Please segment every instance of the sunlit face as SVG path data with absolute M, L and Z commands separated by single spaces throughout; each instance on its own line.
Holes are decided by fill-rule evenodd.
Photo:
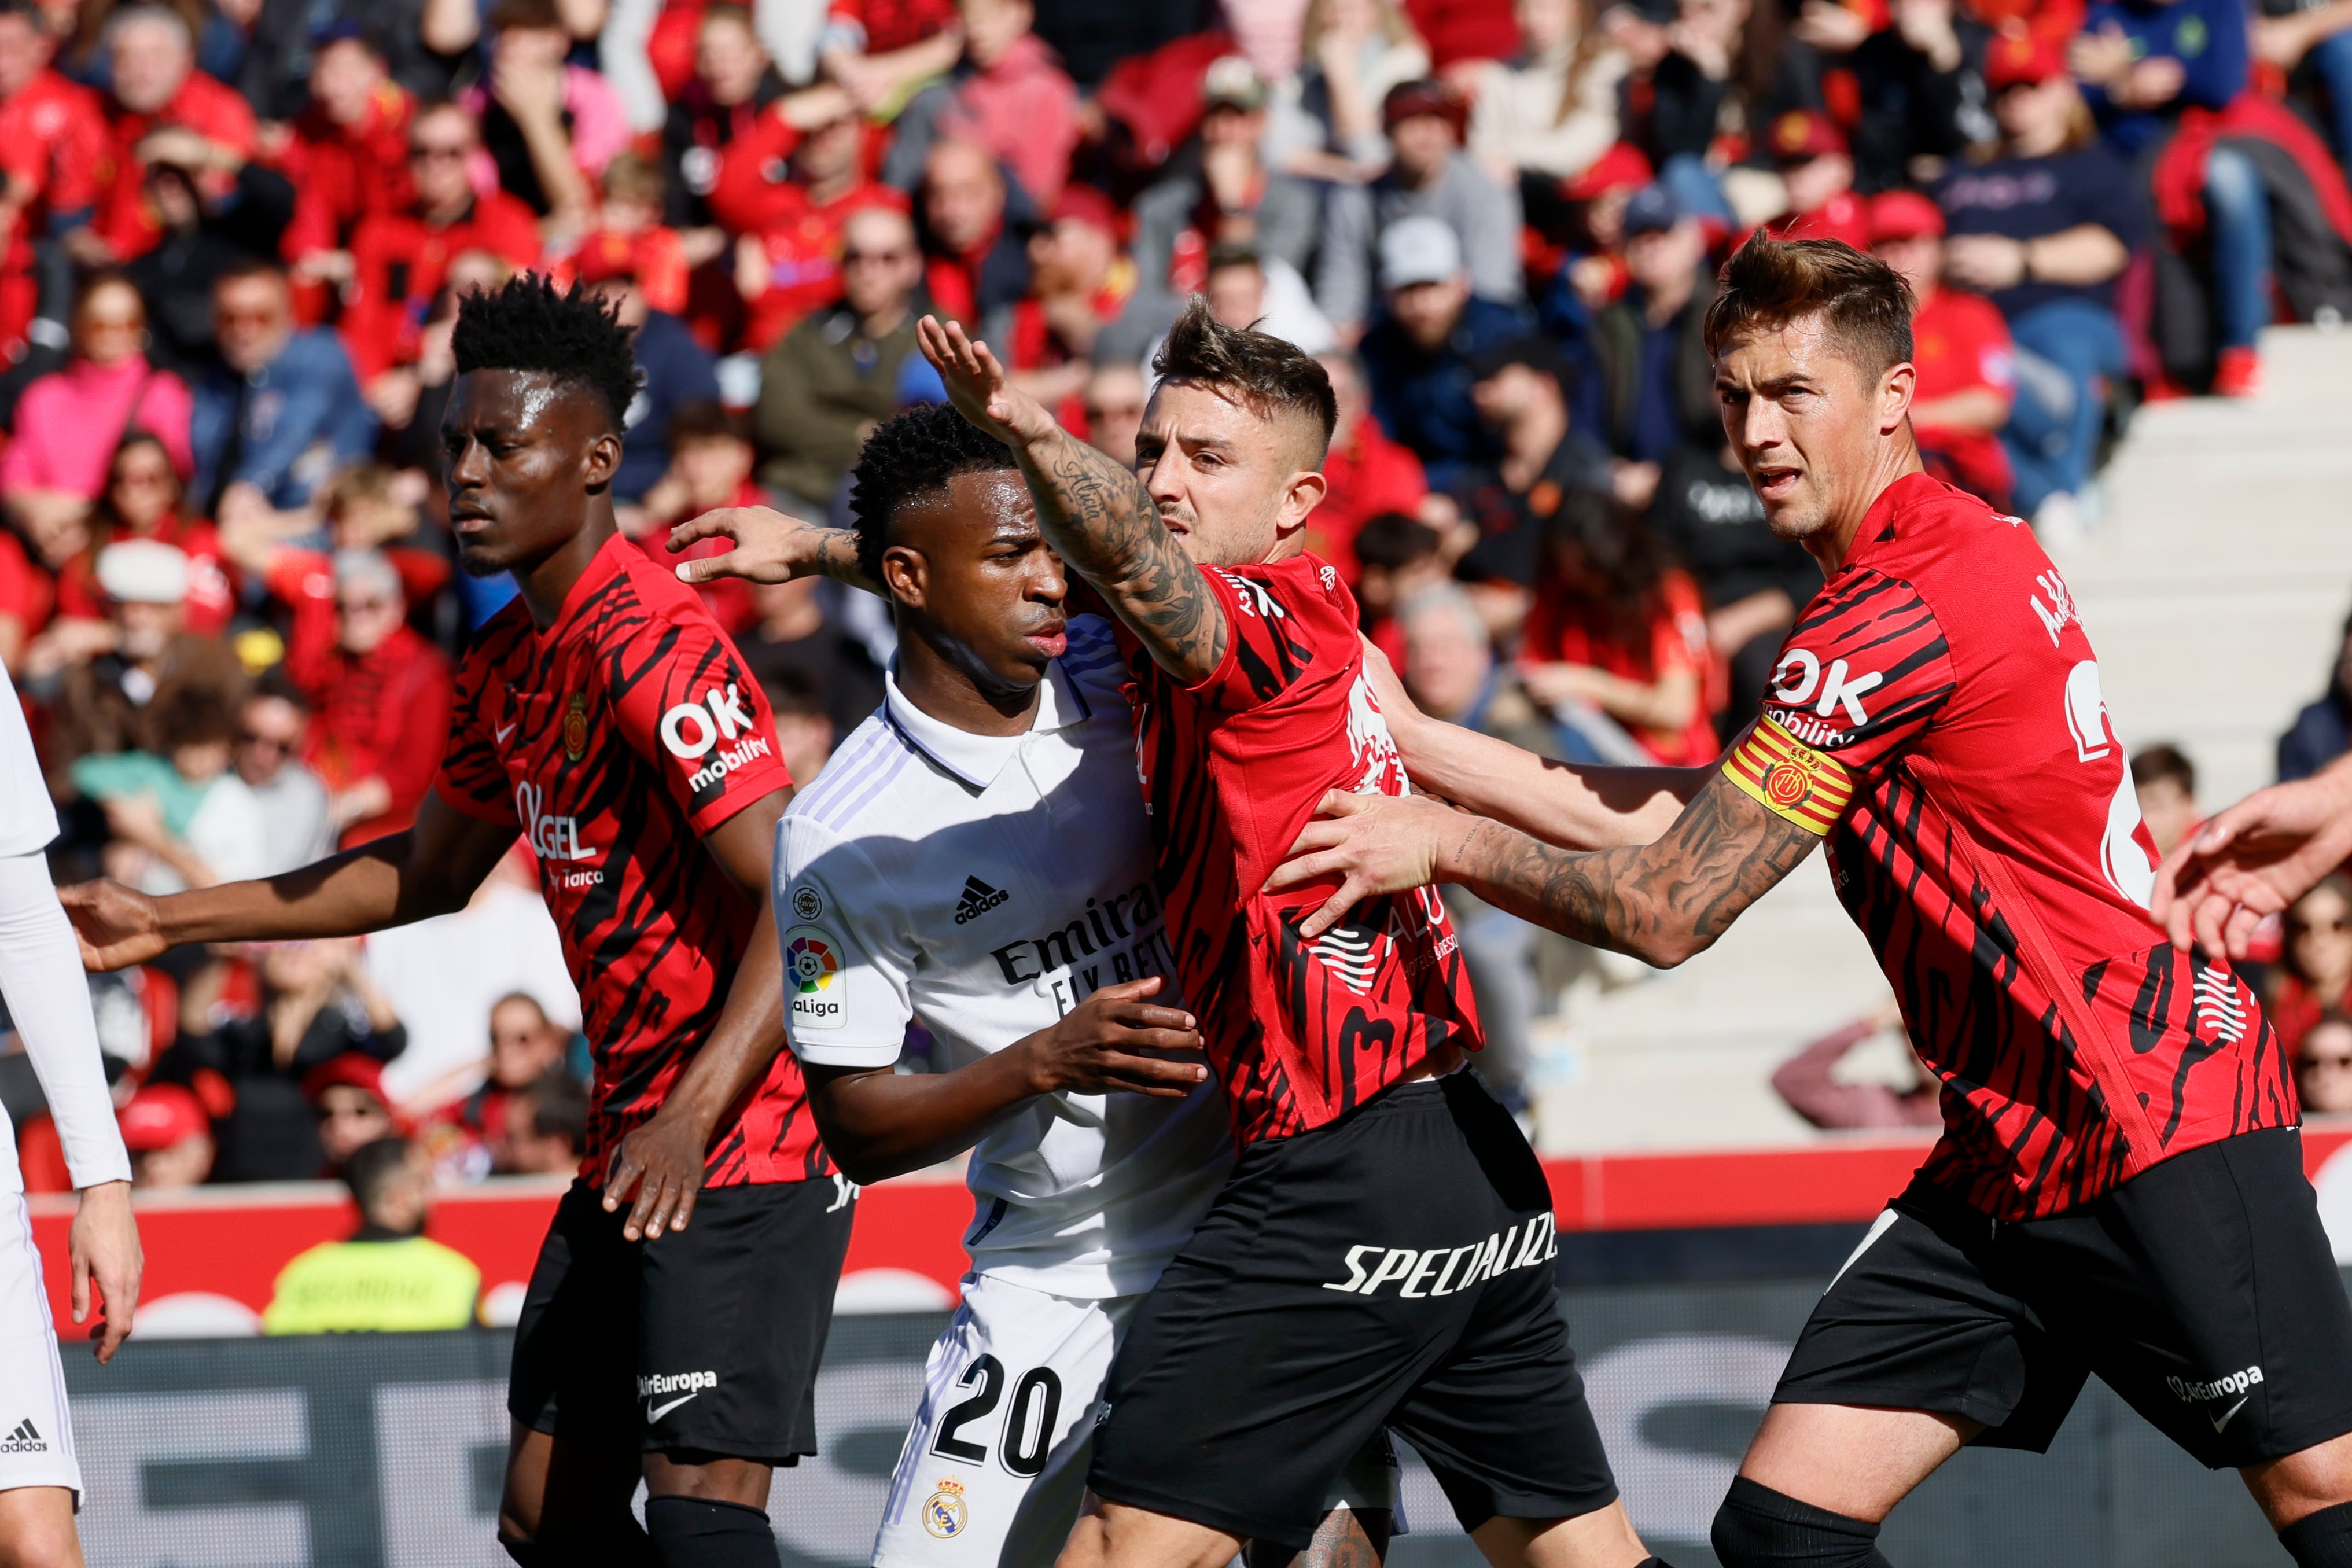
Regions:
M 698 32 L 696 71 L 706 86 L 714 103 L 727 108 L 751 99 L 767 65 L 767 57 L 743 18 L 736 14 L 720 13 L 709 16 Z
M 1716 362 L 1716 384 L 1725 435 L 1762 503 L 1770 528 L 1780 538 L 1803 541 L 1857 520 L 1870 500 L 1884 442 L 1903 426 L 1911 403 L 1914 372 L 1906 361 L 1871 379 L 1816 315 L 1745 333 L 1727 344 Z
M 689 505 L 698 512 L 731 505 L 753 466 L 755 453 L 749 443 L 731 437 L 711 436 L 677 444 L 672 454 L 672 465 L 688 489 Z
M 114 521 L 136 534 L 147 533 L 171 513 L 179 500 L 179 480 L 169 458 L 158 442 L 142 441 L 122 448 L 111 463 L 107 495 L 108 510 Z
M 1144 413 L 1146 388 L 1141 374 L 1133 364 L 1114 362 L 1098 368 L 1087 384 L 1083 402 L 1092 444 L 1125 466 L 1134 467 L 1136 443 Z
M 29 85 L 47 65 L 54 48 L 48 37 L 30 17 L 17 13 L 0 16 L 0 98 L 12 98 Z
M 351 127 L 364 120 L 371 100 L 386 77 L 383 62 L 362 43 L 354 39 L 341 39 L 320 50 L 314 59 L 310 85 L 312 97 L 332 122 Z
M 410 129 L 409 166 L 421 211 L 434 217 L 463 208 L 473 195 L 466 163 L 478 142 L 472 119 L 461 109 L 453 107 L 420 115 Z
M 1067 570 L 1039 531 L 1034 500 L 1017 470 L 993 469 L 952 475 L 940 490 L 908 497 L 894 510 L 881 565 L 885 586 L 901 608 L 902 630 L 909 626 L 992 699 L 1023 700 L 1044 677 L 1049 662 L 1066 650 Z
M 1518 0 L 1516 12 L 1523 47 L 1532 55 L 1540 56 L 1565 46 L 1573 37 L 1577 22 L 1575 0 Z
M 80 356 L 101 366 L 120 363 L 141 353 L 145 343 L 146 319 L 143 304 L 136 289 L 126 282 L 110 281 L 88 290 L 75 313 L 75 346 Z
M 1265 281 L 1263 270 L 1256 265 L 1221 266 L 1207 277 L 1204 290 L 1212 315 L 1223 325 L 1240 330 L 1251 327 L 1265 315 Z
M 935 147 L 928 163 L 923 195 L 926 218 L 932 233 L 950 252 L 967 252 L 984 241 L 1003 214 L 1005 192 L 993 163 L 984 152 L 967 143 L 943 142 Z
M 536 564 L 575 538 L 586 522 L 591 495 L 604 492 L 619 463 L 622 443 L 604 405 L 593 393 L 541 372 L 478 370 L 457 375 L 442 426 L 451 527 L 457 539 L 460 564 L 477 576 Z
M 161 17 L 141 17 L 119 26 L 112 31 L 110 58 L 113 95 L 121 107 L 136 114 L 153 114 L 165 108 L 181 89 L 193 65 L 190 45 L 183 27 Z
M 394 1128 L 384 1103 L 365 1089 L 352 1085 L 332 1085 L 321 1092 L 315 1110 L 321 1147 L 330 1163 L 338 1164 L 362 1145 L 391 1134 Z
M 885 209 L 866 209 L 852 216 L 845 226 L 841 271 L 845 299 L 854 311 L 869 318 L 903 307 L 920 276 L 921 263 L 913 229 L 903 215 Z
M 284 278 L 269 274 L 253 273 L 225 279 L 215 290 L 215 331 L 221 356 L 235 371 L 247 375 L 274 363 L 292 334 L 291 301 Z
M 1164 380 L 1151 395 L 1137 441 L 1137 468 L 1164 522 L 1192 560 L 1206 564 L 1245 564 L 1280 559 L 1303 548 L 1303 525 L 1327 488 L 1318 468 L 1320 432 L 1300 416 L 1259 416 L 1210 387 Z
M 1440 719 L 1456 720 L 1475 705 L 1492 668 L 1492 644 L 1453 608 L 1440 606 L 1411 617 L 1404 629 L 1406 658 L 1402 679 L 1419 705 Z
M 338 584 L 335 592 L 336 635 L 339 646 L 349 654 L 362 657 L 380 646 L 401 626 L 404 614 L 404 599 L 395 585 L 363 574 Z
M 1389 133 L 1397 167 L 1410 183 L 1418 186 L 1443 171 L 1460 142 L 1452 121 L 1440 114 L 1422 114 L 1406 117 L 1391 128 Z
M 490 1019 L 490 1079 L 500 1087 L 513 1090 L 530 1086 L 556 1060 L 563 1046 L 537 1005 L 524 999 L 505 1000 L 492 1009 Z
M 276 777 L 289 758 L 301 747 L 306 724 L 302 710 L 280 696 L 266 696 L 250 699 L 243 709 L 235 760 L 240 777 L 249 784 L 263 784 Z
M 1410 341 L 1424 351 L 1433 351 L 1444 342 L 1460 321 L 1471 290 L 1467 274 L 1457 274 L 1452 278 L 1436 281 L 1408 284 L 1390 291 L 1390 310 Z
M 2142 817 L 2160 854 L 2169 854 L 2197 822 L 2197 805 L 2193 796 L 2176 777 L 2160 777 L 2137 788 L 2136 793 Z
M 1943 268 L 1943 241 L 1933 233 L 1883 240 L 1874 243 L 1872 251 L 1900 274 L 1916 297 L 1924 300 L 1939 287 Z
M 964 30 L 966 53 L 974 64 L 985 69 L 1003 58 L 1021 37 L 1030 32 L 1034 20 L 1034 9 L 1029 0 L 962 0 L 960 9 Z
M 184 623 L 183 605 L 130 601 L 116 604 L 113 616 L 118 629 L 119 649 L 124 658 L 134 663 L 146 664 L 163 658 Z
M 2322 884 L 2295 903 L 2287 912 L 2287 959 L 2293 970 L 2308 982 L 2332 988 L 2352 976 L 2352 907 L 2335 887 Z
M 2300 1101 L 2304 1110 L 2324 1113 L 2352 1112 L 2352 1024 L 2338 1020 L 2324 1020 L 2306 1032 L 2297 1048 L 2296 1079 Z
M 2077 99 L 2077 91 L 2071 77 L 2062 73 L 2041 83 L 2014 85 L 2004 89 L 1994 99 L 1994 112 L 2003 132 L 2011 142 L 2037 151 L 2062 143 Z

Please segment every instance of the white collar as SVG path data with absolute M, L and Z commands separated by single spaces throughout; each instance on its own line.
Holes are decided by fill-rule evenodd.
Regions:
M 1084 720 L 1091 710 L 1069 680 L 1058 658 L 1049 664 L 1045 679 L 1039 683 L 1037 704 L 1029 731 L 1005 736 L 982 735 L 956 728 L 923 711 L 903 695 L 897 683 L 895 663 L 885 674 L 887 718 L 908 742 L 939 766 L 974 790 L 987 790 L 1013 758 L 1028 733 L 1049 733 Z

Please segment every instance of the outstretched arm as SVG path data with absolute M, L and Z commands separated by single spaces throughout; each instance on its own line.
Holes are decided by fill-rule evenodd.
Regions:
M 693 585 L 730 578 L 772 585 L 812 576 L 826 576 L 884 597 L 884 589 L 866 576 L 859 563 L 856 532 L 805 520 L 765 507 L 719 508 L 679 523 L 670 531 L 666 546 L 674 554 L 709 539 L 727 539 L 734 547 L 721 554 L 679 562 L 676 569 L 680 580 Z
M 1814 831 L 1768 810 L 1719 773 L 1703 786 L 1657 842 L 1586 853 L 1562 850 L 1487 819 L 1455 811 L 1423 797 L 1393 798 L 1332 792 L 1267 885 L 1270 889 L 1339 876 L 1343 885 L 1300 926 L 1303 937 L 1318 935 L 1367 897 L 1433 883 L 1460 883 L 1488 902 L 1580 942 L 1632 954 L 1659 967 L 1673 967 L 1711 945 L 1740 913 L 1798 865 L 1820 839 Z
M 2186 952 L 2193 942 L 2212 955 L 2243 959 L 2254 927 L 2267 915 L 2278 913 L 2352 855 L 2352 755 L 2311 777 L 2264 788 L 2220 814 L 2167 857 L 2157 875 L 2152 910 L 2177 947 Z
M 1223 609 L 1195 565 L 1159 518 L 1158 508 L 1136 474 L 1064 431 L 1039 402 L 1011 385 L 1005 371 L 985 344 L 971 341 L 959 325 L 927 317 L 917 326 L 922 352 L 941 374 L 952 404 L 967 419 L 1013 447 L 1032 492 L 1044 534 L 1070 567 L 1095 587 L 1170 676 L 1188 686 L 1206 680 L 1223 665 L 1230 633 Z
M 1433 718 L 1414 705 L 1380 649 L 1364 642 L 1365 670 L 1413 783 L 1432 795 L 1553 845 L 1580 850 L 1650 843 L 1664 834 L 1716 770 L 1710 767 L 1678 768 L 1580 765 L 1547 759 L 1505 741 Z

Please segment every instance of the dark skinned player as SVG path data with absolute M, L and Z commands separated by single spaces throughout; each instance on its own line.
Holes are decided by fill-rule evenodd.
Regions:
M 1055 1560 L 1079 1512 L 1097 1396 L 1111 1357 L 1143 1294 L 1195 1228 L 1233 1162 L 1223 1109 L 1176 987 L 1134 760 L 1131 713 L 1107 618 L 1047 544 L 1012 451 L 948 407 L 903 412 L 869 438 L 854 475 L 855 531 L 824 529 L 759 508 L 710 513 L 676 531 L 672 546 L 726 536 L 737 548 L 688 572 L 776 582 L 818 571 L 886 594 L 900 635 L 884 706 L 841 745 L 822 779 L 796 799 L 779 834 L 776 921 L 808 968 L 794 991 L 789 1026 L 827 1148 L 856 1180 L 875 1182 L 970 1150 L 976 1215 L 961 1309 L 937 1342 L 879 1528 L 876 1568 L 1043 1568 Z M 1387 1441 L 1375 1436 L 1341 1476 L 1301 1565 L 1377 1561 L 1390 1535 L 1393 1472 Z M 892 1072 L 908 1020 L 919 1017 L 956 1068 L 919 1076 Z
M 156 899 L 103 880 L 63 891 L 92 969 L 120 969 L 183 943 L 313 938 L 366 932 L 460 909 L 520 836 L 530 845 L 582 1001 L 596 1063 L 587 1155 L 545 1241 L 518 1329 L 508 1405 L 515 1424 L 499 1523 L 500 1543 L 518 1563 L 660 1563 L 729 1568 L 778 1562 L 764 1510 L 773 1466 L 814 1451 L 812 1386 L 849 1232 L 854 1189 L 827 1163 L 782 1037 L 782 965 L 766 900 L 775 826 L 792 795 L 763 697 L 696 596 L 616 534 L 609 487 L 623 453 L 623 414 L 638 384 L 627 332 L 596 300 L 528 276 L 462 302 L 454 345 L 459 372 L 443 426 L 452 527 L 469 574 L 512 573 L 520 597 L 483 626 L 462 666 L 448 750 L 414 828 L 280 876 Z M 641 1474 L 650 1491 L 643 1530 L 629 1510 Z

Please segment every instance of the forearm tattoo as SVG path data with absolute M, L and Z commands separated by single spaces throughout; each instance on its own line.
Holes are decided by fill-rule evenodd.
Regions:
M 1163 669 L 1189 681 L 1206 678 L 1223 663 L 1229 631 L 1223 613 L 1197 567 L 1160 519 L 1156 505 L 1138 476 L 1098 450 L 1058 430 L 1049 440 L 1020 455 L 1038 510 L 1041 530 L 1071 567 L 1097 588 L 1150 651 Z
M 1742 911 L 1799 864 L 1821 840 L 1814 832 L 1767 811 L 1718 775 L 1701 788 L 1664 836 L 1655 843 L 1587 853 L 1567 852 L 1484 819 L 1472 822 L 1456 854 L 1462 879 L 1480 898 L 1578 941 L 1654 961 L 1676 962 L 1711 944 Z

